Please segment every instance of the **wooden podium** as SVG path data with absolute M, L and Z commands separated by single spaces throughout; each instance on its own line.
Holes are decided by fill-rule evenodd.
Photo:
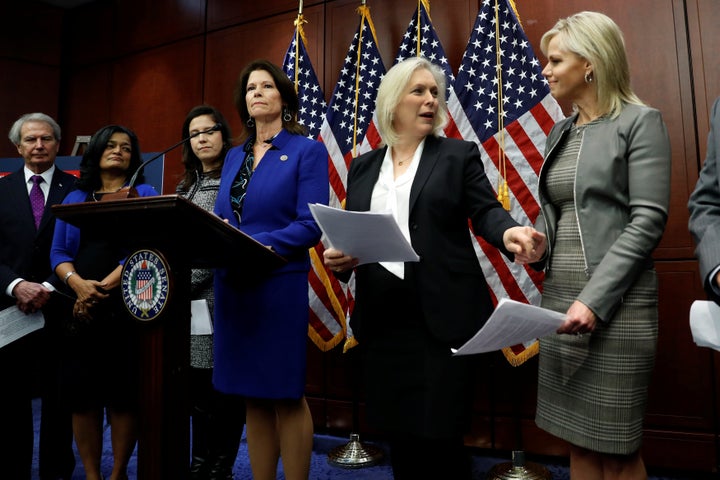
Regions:
M 104 240 L 113 239 L 130 254 L 145 249 L 160 254 L 168 268 L 168 290 L 167 301 L 159 313 L 152 320 L 141 322 L 141 380 L 138 452 L 138 480 L 187 479 L 190 457 L 188 385 L 190 322 L 190 269 L 236 266 L 258 273 L 266 272 L 284 264 L 286 260 L 230 225 L 178 195 L 158 196 L 52 206 L 56 217 L 80 228 L 84 238 L 98 236 Z

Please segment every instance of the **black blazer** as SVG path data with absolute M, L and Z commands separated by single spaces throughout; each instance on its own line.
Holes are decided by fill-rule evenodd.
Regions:
M 503 247 L 502 236 L 506 229 L 518 225 L 498 201 L 484 171 L 477 144 L 459 140 L 429 136 L 426 140 L 418 169 L 411 188 L 409 212 L 409 228 L 412 246 L 420 257 L 420 262 L 408 262 L 405 267 L 411 269 L 427 328 L 439 340 L 453 346 L 459 346 L 471 337 L 485 322 L 494 309 L 486 282 L 474 250 L 468 228 L 468 218 L 472 221 L 474 232 L 499 249 L 511 260 L 514 256 Z M 348 173 L 346 210 L 369 211 L 371 197 L 387 147 L 367 153 L 353 160 Z M 373 304 L 373 289 L 377 287 L 368 275 L 369 269 L 362 265 L 356 268 L 356 304 L 351 319 L 351 326 L 362 343 L 362 316 L 372 315 L 372 311 L 383 306 Z
M 43 216 L 39 227 L 36 231 L 23 169 L 17 171 L 0 179 L 0 299 L 0 307 L 4 308 L 15 304 L 15 300 L 5 295 L 5 291 L 10 283 L 20 276 L 28 281 L 40 283 L 47 280 L 56 285 L 58 280 L 51 270 L 49 256 L 54 230 L 55 218 L 51 210 L 52 205 L 61 203 L 65 197 L 75 186 L 76 178 L 72 175 L 55 168 Z

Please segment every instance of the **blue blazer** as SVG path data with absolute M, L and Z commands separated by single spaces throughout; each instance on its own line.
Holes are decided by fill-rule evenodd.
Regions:
M 53 270 L 61 263 L 74 261 L 80 247 L 81 230 L 76 226 L 70 224 L 62 220 L 58 220 L 54 234 L 50 256 L 51 263 Z M 87 191 L 79 190 L 75 190 L 63 200 L 63 204 L 80 203 L 85 201 L 88 195 Z M 135 185 L 140 197 L 157 196 L 158 192 L 149 184 Z M 118 259 L 120 265 L 124 262 L 124 258 Z
M 278 254 L 290 261 L 279 271 L 308 271 L 310 266 L 308 252 L 320 239 L 321 232 L 310 212 L 308 203 L 328 204 L 329 198 L 328 155 L 324 144 L 282 130 L 273 140 L 273 148 L 266 152 L 251 178 L 244 201 L 241 225 L 233 212 L 230 197 L 231 186 L 241 168 L 245 158 L 247 143 L 230 150 L 223 166 L 220 185 L 215 207 L 215 213 L 263 245 L 270 246 Z
M 284 266 L 263 274 L 240 268 L 217 268 L 215 274 L 215 319 L 213 384 L 222 392 L 261 398 L 300 398 L 305 388 L 306 342 L 309 317 L 308 276 L 310 265 L 308 249 L 316 245 L 322 235 L 309 210 L 308 203 L 328 204 L 329 198 L 328 157 L 324 144 L 282 131 L 273 141 L 273 148 L 266 152 L 251 178 L 244 201 L 241 225 L 233 212 L 230 199 L 231 187 L 245 159 L 247 144 L 230 150 L 223 167 L 215 212 L 234 226 L 288 260 Z

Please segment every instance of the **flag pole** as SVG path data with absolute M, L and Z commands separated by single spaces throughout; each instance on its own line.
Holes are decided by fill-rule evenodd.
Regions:
M 359 99 L 360 68 L 362 61 L 363 27 L 366 21 L 368 8 L 366 5 L 366 0 L 362 0 L 359 9 L 361 16 L 361 25 L 358 34 L 358 42 L 356 66 L 355 83 L 354 113 L 353 118 L 354 118 L 353 131 L 353 141 L 352 156 L 353 158 L 357 157 L 357 118 Z M 374 30 L 374 26 L 370 28 Z
M 526 462 L 524 452 L 522 448 L 522 431 L 520 422 L 519 403 L 519 395 L 515 395 L 513 405 L 513 419 L 516 425 L 516 435 L 517 449 L 513 450 L 511 462 L 505 462 L 495 465 L 488 473 L 487 480 L 548 480 L 552 478 L 548 470 L 541 465 L 531 462 Z M 500 32 L 500 0 L 495 0 L 494 15 L 495 13 L 496 72 L 498 83 L 497 94 L 498 130 L 500 137 L 498 143 L 498 168 L 499 172 L 498 187 L 498 199 L 506 210 L 510 211 L 510 201 L 507 180 L 507 171 L 505 147 L 504 107 L 502 73 L 502 62 Z M 508 1 L 519 22 L 519 15 L 512 0 Z
M 298 16 L 295 21 L 295 54 L 294 81 L 294 85 L 296 93 L 299 91 L 299 72 L 300 50 L 300 39 L 302 38 L 304 42 L 304 33 L 302 25 L 305 23 L 302 12 L 303 8 L 303 0 L 299 0 Z
M 349 361 L 355 381 L 351 381 L 352 385 L 352 430 L 348 443 L 331 449 L 328 455 L 328 462 L 335 466 L 354 469 L 376 465 L 384 458 L 384 452 L 380 448 L 370 444 L 361 443 L 359 433 L 359 406 L 359 389 L 357 384 L 361 375 L 358 354 L 351 349 L 346 353 L 351 356 Z M 366 0 L 362 0 L 358 10 L 361 15 L 361 27 L 359 31 L 356 70 L 355 101 L 355 121 L 353 135 L 353 158 L 357 157 L 357 111 L 359 99 L 359 83 L 363 26 L 367 20 L 372 34 L 374 37 L 374 24 L 367 18 L 369 7 L 366 6 Z
M 421 5 L 424 0 L 418 0 L 417 14 L 416 27 L 416 58 L 421 56 L 421 24 L 420 26 L 421 20 Z
M 500 137 L 498 144 L 498 168 L 499 172 L 497 197 L 506 210 L 510 211 L 510 202 L 507 181 L 507 174 L 505 150 L 504 125 L 504 110 L 502 72 L 502 60 L 500 40 L 499 0 L 495 0 L 495 30 L 496 52 L 497 97 L 498 125 L 498 130 Z

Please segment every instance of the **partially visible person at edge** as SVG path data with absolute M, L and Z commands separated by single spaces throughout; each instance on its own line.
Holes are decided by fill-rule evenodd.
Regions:
M 553 97 L 573 104 L 573 114 L 553 126 L 547 140 L 545 158 L 539 177 L 540 214 L 535 227 L 547 234 L 547 256 L 534 268 L 546 270 L 541 305 L 568 316 L 556 335 L 540 340 L 539 377 L 536 423 L 540 428 L 570 443 L 570 470 L 572 479 L 645 479 L 647 474 L 640 453 L 647 393 L 655 358 L 658 328 L 657 279 L 651 255 L 660 240 L 667 222 L 670 191 L 671 153 L 667 129 L 658 110 L 645 106 L 632 90 L 622 32 L 610 18 L 597 12 L 582 12 L 561 20 L 541 38 L 541 49 L 549 60 L 543 71 Z
M 192 460 L 190 468 L 190 480 L 231 480 L 233 476 L 232 470 L 237 456 L 245 417 L 244 404 L 240 397 L 221 394 L 212 386 L 213 358 L 213 334 L 192 334 L 190 340 L 190 385 L 189 389 L 192 421 Z M 200 105 L 191 109 L 183 122 L 181 138 L 192 137 L 183 145 L 182 156 L 184 175 L 177 187 L 177 193 L 209 212 L 213 211 L 219 187 L 221 170 L 227 153 L 232 146 L 232 137 L 228 123 L 220 111 L 209 105 Z M 193 269 L 191 273 L 191 292 L 193 300 L 205 300 L 211 321 L 214 302 L 213 269 Z M 214 245 L 196 245 L 201 249 L 213 249 Z
M 720 304 L 720 175 L 718 171 L 718 154 L 720 150 L 720 97 L 715 100 L 712 107 L 710 117 L 710 130 L 707 140 L 707 151 L 705 160 L 695 187 L 689 199 L 688 206 L 690 213 L 689 228 L 696 245 L 695 253 L 699 261 L 700 273 L 708 298 L 716 303 Z
M 310 267 L 308 249 L 319 241 L 321 233 L 309 210 L 308 203 L 328 204 L 329 188 L 327 151 L 322 143 L 305 138 L 305 130 L 296 120 L 298 99 L 293 85 L 280 68 L 265 60 L 256 60 L 244 68 L 235 87 L 234 102 L 244 127 L 242 134 L 243 144 L 230 150 L 223 166 L 215 212 L 234 226 L 288 260 L 287 264 L 269 272 L 256 272 L 240 267 L 216 268 L 215 283 L 214 385 L 219 391 L 245 397 L 248 449 L 253 476 L 257 480 L 275 480 L 278 461 L 281 457 L 286 480 L 308 479 L 313 439 L 313 422 L 304 394 L 306 375 L 306 351 L 309 310 L 307 277 Z
M 138 327 L 123 303 L 120 287 L 122 264 L 127 253 L 112 245 L 109 231 L 107 239 L 85 238 L 79 228 L 58 219 L 50 256 L 52 268 L 65 284 L 62 299 L 64 308 L 60 316 L 66 327 L 63 343 L 63 397 L 73 412 L 72 419 L 75 442 L 88 480 L 102 479 L 101 466 L 104 409 L 106 408 L 111 431 L 114 465 L 109 480 L 126 480 L 129 460 L 137 440 L 137 414 L 139 403 Z M 137 136 L 125 126 L 109 125 L 98 130 L 92 137 L 82 158 L 77 190 L 68 195 L 63 203 L 99 202 L 105 194 L 115 192 L 124 187 L 142 162 Z M 136 187 L 140 197 L 158 195 L 151 185 L 144 184 L 140 175 Z
M 356 282 L 355 306 L 350 323 L 359 342 L 367 399 L 367 421 L 388 436 L 394 478 L 398 480 L 425 478 L 471 479 L 471 461 L 462 441 L 471 424 L 472 395 L 478 356 L 453 357 L 451 352 L 473 336 L 491 314 L 494 306 L 471 240 L 468 218 L 476 232 L 510 259 L 521 263 L 537 259 L 532 249 L 545 239 L 530 226 L 520 226 L 499 203 L 485 173 L 478 148 L 474 143 L 439 136 L 448 118 L 445 96 L 445 77 L 441 70 L 423 58 L 410 58 L 392 67 L 383 78 L 377 96 L 378 127 L 385 146 L 353 159 L 347 178 L 347 210 L 380 212 L 391 211 L 401 230 L 421 259 L 417 262 L 381 262 L 357 266 L 358 259 L 331 247 L 324 252 L 325 265 L 342 281 L 347 281 L 354 269 Z
M 59 169 L 55 164 L 61 138 L 61 129 L 54 119 L 43 113 L 29 113 L 14 122 L 8 136 L 25 163 L 22 168 L 0 179 L 0 306 L 0 310 L 16 305 L 25 314 L 47 310 L 53 284 L 59 283 L 50 266 L 49 255 L 55 221 L 51 206 L 59 203 L 74 188 L 76 177 Z M 75 466 L 70 415 L 59 401 L 59 353 L 56 342 L 60 327 L 46 318 L 45 327 L 0 348 L 0 426 L 0 476 L 20 480 L 30 480 L 32 471 L 34 434 L 32 411 L 32 397 L 39 394 L 42 399 L 39 448 L 39 473 L 41 480 L 70 479 Z M 39 190 L 42 196 L 37 219 L 33 215 L 32 201 L 33 190 Z

